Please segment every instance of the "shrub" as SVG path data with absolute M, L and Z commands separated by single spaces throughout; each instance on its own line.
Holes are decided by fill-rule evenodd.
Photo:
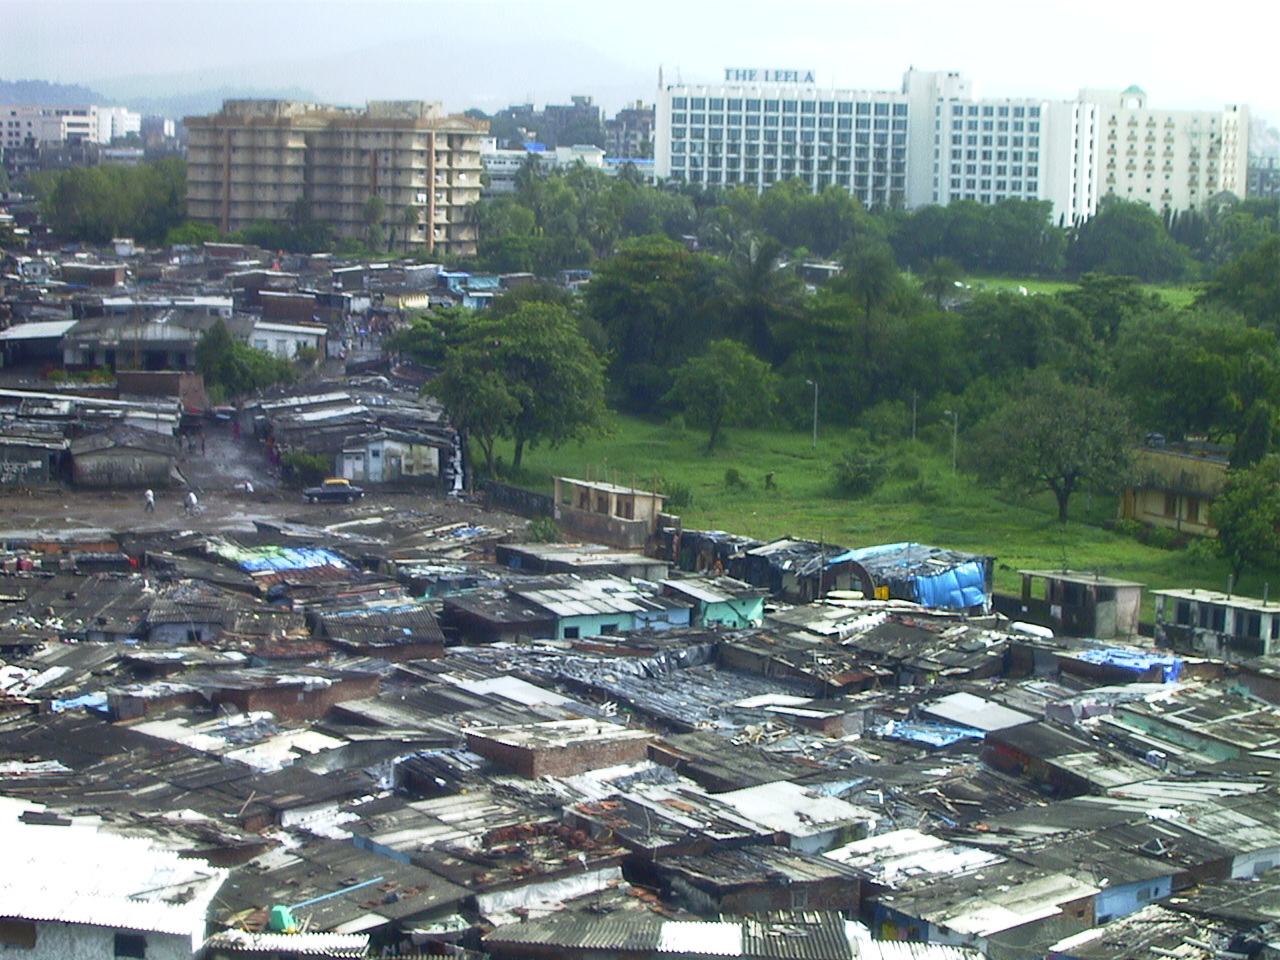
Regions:
M 286 482 L 299 486 L 321 483 L 329 474 L 331 469 L 329 458 L 300 450 L 293 450 L 285 454 L 281 459 L 282 469 L 282 477 Z
M 1144 532 L 1147 528 L 1142 524 L 1135 520 L 1126 518 L 1114 521 L 1111 525 L 1111 529 L 1119 535 L 1141 540 L 1143 536 Z
M 907 485 L 904 491 L 906 498 L 915 502 L 926 505 L 935 505 L 944 501 L 944 491 L 940 485 L 925 480 L 921 478 Z
M 725 471 L 724 478 L 724 486 L 728 489 L 746 489 L 748 485 L 736 468 L 729 468 Z
M 1149 545 L 1158 549 L 1170 550 L 1178 548 L 1180 535 L 1176 530 L 1165 527 L 1151 527 L 1144 541 Z
M 1206 537 L 1192 537 L 1186 545 L 1185 554 L 1188 559 L 1198 563 L 1207 563 L 1219 560 L 1223 557 L 1220 543 L 1216 538 Z
M 833 464 L 833 477 L 836 490 L 841 495 L 854 498 L 864 497 L 875 491 L 883 481 L 887 471 L 887 466 L 884 459 L 860 450 L 849 450 Z
M 694 502 L 694 498 L 691 488 L 685 483 L 660 481 L 658 485 L 659 491 L 665 494 L 664 507 L 669 510 L 675 510 L 686 509 L 692 506 Z
M 540 517 L 531 520 L 525 529 L 525 538 L 528 542 L 537 543 L 553 543 L 562 540 L 561 532 L 553 517 Z

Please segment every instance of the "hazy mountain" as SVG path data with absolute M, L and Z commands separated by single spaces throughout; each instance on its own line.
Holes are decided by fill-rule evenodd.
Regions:
M 242 86 L 224 86 L 218 88 L 163 95 L 138 95 L 118 96 L 114 98 L 132 110 L 145 115 L 157 115 L 180 119 L 185 116 L 216 113 L 220 108 L 224 99 L 279 99 L 298 100 L 311 102 L 317 99 L 316 94 L 298 87 L 276 88 L 261 88 Z M 157 89 L 153 87 L 142 86 L 134 89 Z M 103 87 L 111 87 L 112 83 L 104 82 Z
M 83 86 L 54 83 L 42 80 L 0 80 L 0 104 L 31 106 L 57 106 L 64 107 L 103 104 L 110 105 L 102 95 Z
M 543 41 L 535 45 L 514 40 L 474 37 L 461 41 L 445 37 L 404 37 L 338 56 L 285 56 L 261 63 L 178 74 L 103 78 L 92 81 L 96 89 L 139 112 L 178 116 L 216 111 L 222 99 L 251 97 L 292 99 L 359 106 L 370 100 L 440 100 L 451 113 L 475 106 L 490 112 L 515 103 L 568 103 L 571 95 L 589 95 L 611 112 L 637 99 L 652 100 L 657 77 L 622 65 L 590 45 L 569 41 Z

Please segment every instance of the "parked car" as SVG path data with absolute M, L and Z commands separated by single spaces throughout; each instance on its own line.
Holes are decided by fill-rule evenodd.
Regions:
M 353 485 L 346 479 L 335 478 L 325 480 L 321 485 L 307 488 L 303 492 L 304 500 L 309 503 L 332 502 L 350 503 L 364 496 L 364 490 L 360 487 Z

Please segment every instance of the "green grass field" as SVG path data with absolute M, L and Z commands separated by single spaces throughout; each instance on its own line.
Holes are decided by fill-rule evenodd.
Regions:
M 1015 278 L 991 276 L 974 276 L 965 278 L 965 282 L 975 289 L 1003 289 L 1016 291 L 1021 287 L 1026 289 L 1029 294 L 1052 294 L 1075 286 L 1074 282 L 1063 280 L 1044 280 L 1032 278 Z M 1143 289 L 1158 294 L 1170 305 L 1176 308 L 1191 306 L 1200 290 L 1196 284 L 1144 284 Z
M 903 443 L 891 453 L 888 479 L 866 499 L 845 499 L 834 495 L 830 465 L 853 443 L 849 432 L 820 428 L 816 450 L 808 431 L 732 429 L 720 450 L 705 454 L 705 433 L 617 416 L 610 436 L 579 445 L 526 451 L 523 469 L 513 482 L 549 493 L 553 475 L 596 478 L 663 492 L 687 491 L 691 502 L 677 510 L 686 528 L 723 530 L 763 540 L 791 536 L 855 547 L 908 540 L 996 556 L 996 589 L 1016 593 L 1020 588 L 1019 569 L 1073 569 L 1144 582 L 1151 588 L 1190 587 L 1225 590 L 1228 572 L 1225 562 L 1197 550 L 1161 550 L 1102 528 L 1101 522 L 1116 515 L 1115 497 L 1079 494 L 1071 503 L 1071 523 L 1058 525 L 1051 497 L 1002 496 L 977 484 L 970 476 L 951 474 L 949 437 L 935 432 L 934 443 Z M 1265 576 L 1246 576 L 1237 589 L 1243 594 L 1261 596 Z M 737 471 L 741 484 L 726 483 L 728 471 Z M 1150 617 L 1149 597 L 1143 615 Z M 510 462 L 509 447 L 501 455 Z

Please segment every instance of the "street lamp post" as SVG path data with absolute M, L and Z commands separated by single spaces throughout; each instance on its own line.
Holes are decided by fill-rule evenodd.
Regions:
M 958 413 L 951 410 L 945 410 L 944 415 L 951 417 L 953 421 L 952 452 L 952 468 L 953 476 L 957 471 L 958 424 Z
M 819 386 L 817 381 L 806 379 L 806 384 L 813 386 L 813 405 L 812 428 L 812 446 L 816 450 L 817 439 L 818 417 L 818 404 Z

